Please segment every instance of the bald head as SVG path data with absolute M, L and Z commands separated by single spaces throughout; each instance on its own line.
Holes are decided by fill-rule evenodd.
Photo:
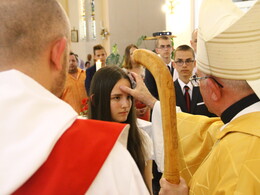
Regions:
M 3 58 L 8 63 L 26 62 L 36 60 L 41 54 L 51 43 L 60 38 L 65 37 L 68 39 L 69 35 L 69 25 L 67 17 L 60 5 L 56 0 L 0 0 L 0 16 L 1 20 L 0 25 L 0 52 L 1 62 Z M 7 64 L 1 63 L 0 66 L 6 65 Z
M 196 54 L 197 52 L 197 39 L 198 29 L 194 29 L 196 30 L 193 30 L 191 37 L 191 38 L 190 42 L 193 49 Z

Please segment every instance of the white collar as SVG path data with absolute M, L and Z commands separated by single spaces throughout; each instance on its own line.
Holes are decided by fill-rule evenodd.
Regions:
M 0 72 L 0 91 L 2 92 L 0 98 L 0 116 L 1 120 L 0 139 L 0 174 L 0 184 L 1 182 L 0 194 L 10 194 L 19 187 L 41 166 L 48 156 L 56 142 L 68 127 L 70 127 L 77 117 L 77 113 L 66 103 L 55 96 L 34 80 L 26 75 L 16 70 L 10 70 L 8 71 Z
M 257 102 L 253 104 L 248 107 L 247 107 L 234 116 L 234 117 L 231 121 L 243 115 L 254 112 L 259 112 L 260 110 L 260 102 Z
M 184 86 L 188 86 L 190 89 L 191 92 L 193 90 L 193 86 L 190 81 L 188 84 L 186 84 L 181 80 L 178 78 L 178 81 L 183 92 L 184 92 Z
M 167 64 L 166 65 L 171 67 L 172 69 L 172 60 Z

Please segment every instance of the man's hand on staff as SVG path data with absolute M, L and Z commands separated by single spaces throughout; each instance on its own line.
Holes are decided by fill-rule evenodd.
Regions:
M 190 194 L 188 192 L 188 188 L 186 183 L 184 179 L 182 178 L 180 178 L 180 183 L 178 184 L 172 184 L 165 179 L 166 178 L 161 178 L 160 183 L 161 188 L 159 194 L 160 195 L 186 195 Z
M 130 88 L 125 86 L 121 86 L 120 89 L 124 92 L 129 94 L 135 98 L 136 99 L 142 102 L 148 106 L 149 108 L 153 109 L 154 105 L 157 100 L 157 99 L 153 97 L 149 91 L 144 83 L 142 78 L 140 76 L 133 72 L 131 72 L 131 74 L 134 79 L 136 83 L 136 87 L 133 89 Z

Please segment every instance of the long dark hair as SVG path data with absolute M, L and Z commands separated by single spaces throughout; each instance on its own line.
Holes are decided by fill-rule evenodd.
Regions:
M 90 91 L 90 98 L 88 108 L 89 108 L 88 113 L 88 119 L 94 119 L 108 121 L 113 121 L 112 119 L 110 105 L 110 100 L 111 92 L 114 87 L 119 80 L 123 78 L 128 80 L 131 85 L 131 82 L 127 74 L 120 68 L 116 66 L 105 66 L 96 72 L 91 82 Z M 127 148 L 131 155 L 135 161 L 143 177 L 144 175 L 145 160 L 144 158 L 144 142 L 141 136 L 136 123 L 136 115 L 135 108 L 132 104 L 129 114 L 125 123 L 130 124 L 130 128 L 128 138 Z M 132 100 L 133 103 L 133 97 Z

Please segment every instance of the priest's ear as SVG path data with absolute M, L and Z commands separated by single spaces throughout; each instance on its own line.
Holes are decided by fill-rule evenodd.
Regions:
M 221 96 L 222 96 L 221 89 L 221 88 L 217 82 L 212 78 L 208 78 L 207 81 L 208 88 L 208 92 L 210 96 L 213 101 L 217 101 L 220 100 Z
M 60 71 L 61 69 L 62 71 L 63 65 L 64 55 L 68 55 L 66 49 L 67 45 L 67 41 L 65 37 L 64 37 L 55 41 L 52 46 L 51 50 L 51 54 L 50 59 L 52 63 L 53 64 L 55 69 Z

